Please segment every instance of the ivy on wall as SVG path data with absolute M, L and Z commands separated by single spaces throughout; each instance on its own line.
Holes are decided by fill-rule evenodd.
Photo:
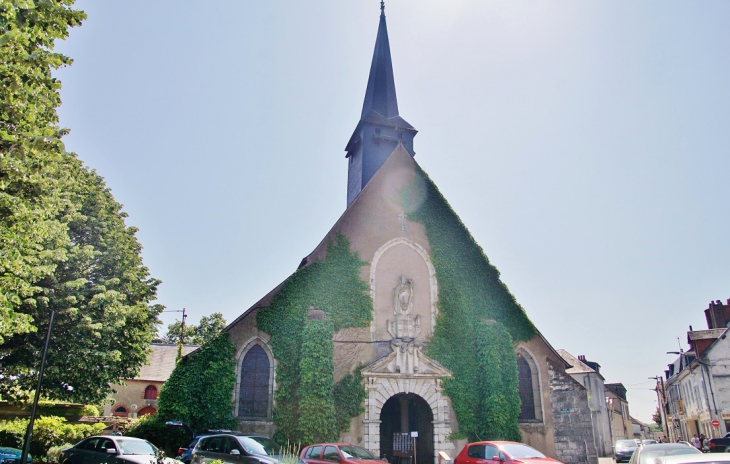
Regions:
M 410 219 L 423 224 L 431 247 L 431 256 L 439 286 L 439 313 L 431 342 L 427 348 L 427 354 L 440 362 L 454 374 L 453 378 L 443 380 L 444 391 L 451 399 L 459 424 L 459 432 L 465 434 L 470 440 L 497 439 L 519 440 L 518 416 L 520 409 L 516 357 L 513 342 L 530 340 L 536 333 L 536 329 L 506 286 L 499 278 L 499 272 L 490 262 L 467 229 L 431 180 L 419 167 L 422 183 L 416 182 L 404 191 L 404 203 Z
M 328 243 L 326 257 L 298 270 L 287 279 L 268 307 L 262 308 L 257 315 L 258 328 L 272 336 L 269 342 L 277 362 L 274 419 L 277 429 L 275 438 L 281 442 L 307 443 L 336 440 L 339 433 L 347 429 L 350 419 L 362 412 L 361 404 L 365 394 L 359 374 L 350 374 L 334 385 L 332 361 L 332 335 L 338 330 L 348 327 L 366 327 L 371 323 L 373 306 L 368 286 L 360 277 L 360 268 L 367 263 L 361 260 L 357 252 L 351 252 L 349 240 L 341 233 Z M 325 312 L 326 321 L 306 319 L 311 307 Z M 318 441 L 311 437 L 322 437 Z
M 231 393 L 234 389 L 236 381 L 235 368 L 235 349 L 227 334 L 225 331 L 179 362 L 161 389 L 159 395 L 159 407 L 157 414 L 161 421 L 170 420 L 183 421 L 194 430 L 235 428 L 236 423 L 232 415 Z

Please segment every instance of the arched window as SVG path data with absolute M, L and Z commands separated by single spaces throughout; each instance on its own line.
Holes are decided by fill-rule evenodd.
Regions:
M 269 402 L 270 365 L 269 359 L 263 348 L 256 343 L 245 355 L 241 365 L 239 399 L 239 404 L 238 413 L 239 417 L 266 419 L 268 416 Z
M 519 420 L 535 420 L 535 407 L 534 394 L 531 369 L 528 363 L 523 356 L 519 355 L 517 356 L 518 375 L 519 395 L 521 402 L 521 408 L 519 416 Z
M 154 385 L 150 385 L 146 387 L 144 394 L 144 399 L 155 400 L 157 399 L 158 390 L 157 389 Z
M 119 406 L 113 411 L 112 415 L 115 416 L 123 417 L 127 417 L 128 415 L 127 409 L 123 406 Z
M 518 390 L 521 403 L 520 413 L 517 419 L 521 422 L 543 422 L 541 395 L 538 366 L 535 362 L 533 357 L 523 348 L 519 348 L 517 354 L 518 380 Z

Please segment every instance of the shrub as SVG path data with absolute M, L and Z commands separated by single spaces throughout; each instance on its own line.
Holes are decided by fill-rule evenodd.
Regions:
M 34 459 L 42 461 L 51 448 L 61 446 L 66 443 L 75 443 L 87 437 L 100 434 L 107 427 L 102 423 L 90 425 L 86 424 L 68 424 L 65 418 L 51 416 L 49 417 L 40 417 L 35 420 L 30 448 L 30 452 Z M 21 449 L 28 424 L 28 419 L 16 419 L 11 421 L 0 421 L 0 446 L 7 446 Z
M 49 449 L 46 456 L 46 461 L 49 463 L 58 463 L 58 458 L 62 450 L 69 448 L 74 445 L 67 443 L 58 446 L 54 446 Z
M 124 435 L 129 436 L 146 439 L 165 452 L 169 456 L 176 456 L 177 451 L 180 447 L 188 444 L 192 438 L 180 427 L 171 427 L 165 425 L 165 420 L 161 419 L 157 414 L 149 414 L 131 423 L 125 430 Z

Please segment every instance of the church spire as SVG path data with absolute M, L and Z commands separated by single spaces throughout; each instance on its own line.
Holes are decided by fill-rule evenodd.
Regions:
M 381 0 L 379 26 L 360 120 L 346 147 L 348 161 L 348 182 L 347 201 L 348 207 L 399 144 L 403 144 L 407 151 L 413 155 L 413 139 L 417 132 L 409 123 L 399 116 L 388 35 L 384 10 L 386 5 Z
M 398 110 L 389 41 L 386 22 L 384 1 L 381 1 L 381 9 L 380 20 L 365 98 L 361 117 L 365 118 L 371 109 L 383 116 L 389 118 L 398 115 Z

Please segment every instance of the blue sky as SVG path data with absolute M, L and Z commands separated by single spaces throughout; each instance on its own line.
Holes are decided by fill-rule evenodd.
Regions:
M 730 27 L 730 1 L 636 1 L 390 0 L 386 7 L 400 114 L 420 131 L 415 140 L 416 158 L 451 203 L 536 325 L 554 346 L 599 362 L 607 381 L 626 384 L 633 416 L 648 422 L 657 404 L 649 377 L 662 373 L 680 339 L 685 349 L 687 327 L 705 328 L 703 312 L 711 300 L 730 298 L 728 175 L 730 171 Z M 328 231 L 346 207 L 346 162 L 343 149 L 359 118 L 377 28 L 378 0 L 150 2 L 77 1 L 90 17 L 56 48 L 74 58 L 74 65 L 55 73 L 63 81 L 61 124 L 72 129 L 65 146 L 102 175 L 140 233 L 144 260 L 154 277 L 162 279 L 158 300 L 172 310 L 187 309 L 194 324 L 204 315 L 221 311 L 229 322 L 287 277 Z M 171 323 L 180 313 L 167 313 L 163 322 Z

